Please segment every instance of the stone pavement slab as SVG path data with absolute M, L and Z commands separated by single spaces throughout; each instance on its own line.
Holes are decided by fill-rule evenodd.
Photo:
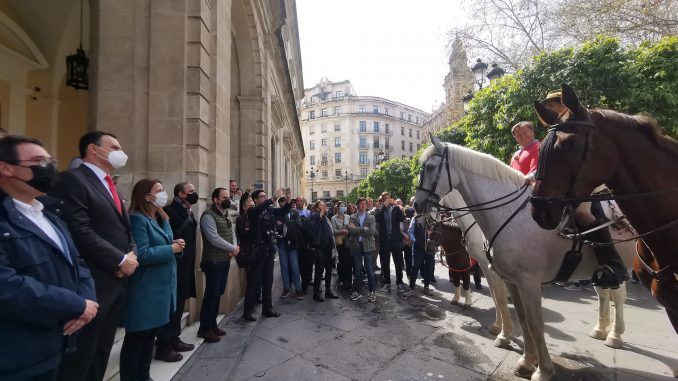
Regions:
M 292 298 L 282 300 L 277 298 L 282 290 L 276 266 L 274 290 L 274 307 L 284 314 L 274 319 L 263 318 L 253 324 L 241 320 L 241 305 L 221 325 L 229 332 L 221 343 L 203 345 L 177 376 L 175 380 L 482 380 L 522 381 L 511 373 L 522 351 L 521 329 L 511 305 L 514 327 L 514 341 L 509 348 L 495 348 L 488 328 L 495 319 L 495 309 L 487 288 L 473 294 L 473 304 L 469 307 L 450 304 L 453 291 L 445 268 L 438 266 L 435 272 L 439 279 L 432 296 L 423 295 L 419 286 L 415 296 L 404 298 L 393 289 L 390 293 L 378 293 L 376 303 L 370 303 L 364 298 L 352 303 L 345 292 L 339 292 L 341 299 L 316 303 L 308 295 L 302 302 Z M 588 286 L 581 291 L 566 291 L 558 286 L 542 287 L 546 341 L 557 370 L 554 380 L 592 380 L 597 381 L 674 380 L 672 370 L 678 368 L 678 338 L 669 323 L 663 308 L 640 285 L 628 285 L 628 302 L 624 310 L 626 321 L 625 346 L 617 351 L 586 335 L 596 323 L 598 305 L 596 293 Z

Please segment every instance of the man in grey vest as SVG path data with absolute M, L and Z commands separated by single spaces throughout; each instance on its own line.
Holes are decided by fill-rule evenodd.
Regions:
M 200 224 L 203 243 L 202 259 L 200 266 L 205 276 L 205 288 L 200 320 L 200 325 L 197 335 L 205 339 L 205 342 L 212 343 L 220 341 L 220 336 L 224 336 L 225 332 L 218 327 L 216 321 L 219 310 L 219 303 L 226 287 L 231 258 L 239 254 L 239 246 L 232 244 L 234 241 L 233 226 L 228 216 L 228 212 L 231 203 L 229 191 L 224 188 L 216 188 L 212 193 L 212 205 L 201 214 Z

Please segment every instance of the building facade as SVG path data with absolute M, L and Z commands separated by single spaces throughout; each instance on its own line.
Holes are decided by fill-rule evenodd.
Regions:
M 78 138 L 88 130 L 104 130 L 116 134 L 130 158 L 126 166 L 118 172 L 118 190 L 128 196 L 134 183 L 142 177 L 159 178 L 169 190 L 179 181 L 188 180 L 197 186 L 201 199 L 198 214 L 203 210 L 214 186 L 227 186 L 231 177 L 243 185 L 258 184 L 269 192 L 283 186 L 301 192 L 302 164 L 305 156 L 296 105 L 303 96 L 303 85 L 295 0 L 77 0 L 7 0 L 0 3 L 0 126 L 10 132 L 40 138 L 64 170 L 77 154 Z M 81 44 L 89 59 L 89 89 L 80 91 L 66 85 L 66 57 L 74 53 Z M 231 269 L 226 305 L 228 310 L 242 295 L 243 275 L 235 264 Z
M 438 109 L 434 111 L 432 117 L 424 124 L 425 138 L 427 142 L 429 138 L 429 133 L 433 133 L 438 131 L 451 125 L 463 117 L 464 113 L 464 103 L 463 98 L 471 90 L 473 90 L 475 82 L 473 73 L 468 66 L 468 58 L 462 42 L 458 37 L 453 42 L 449 60 L 449 71 L 444 80 L 443 86 L 446 94 L 446 100 Z
M 322 78 L 315 86 L 305 89 L 305 95 L 299 107 L 300 123 L 306 156 L 303 162 L 305 175 L 304 194 L 308 200 L 339 198 L 346 196 L 380 163 L 390 159 L 411 157 L 420 148 L 423 138 L 423 125 L 430 115 L 425 112 L 401 103 L 378 97 L 357 95 L 349 81 L 333 82 Z

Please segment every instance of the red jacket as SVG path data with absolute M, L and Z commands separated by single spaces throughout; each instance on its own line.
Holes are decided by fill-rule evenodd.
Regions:
M 539 153 L 540 142 L 536 139 L 531 143 L 526 146 L 527 147 L 522 148 L 515 153 L 511 159 L 510 166 L 526 175 L 528 175 L 536 171 L 538 165 Z

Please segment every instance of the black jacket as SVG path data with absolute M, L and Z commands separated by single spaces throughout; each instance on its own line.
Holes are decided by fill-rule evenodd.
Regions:
M 277 208 L 272 206 L 272 200 L 270 199 L 257 206 L 248 209 L 247 216 L 249 220 L 251 237 L 255 245 L 261 245 L 273 248 L 275 240 L 271 238 L 271 234 L 275 231 L 275 222 L 291 210 L 292 203 L 287 203 L 283 206 Z
M 415 240 L 414 246 L 417 250 L 424 251 L 426 250 L 426 244 L 428 237 L 428 233 L 427 233 L 425 224 L 422 216 L 416 216 L 415 220 L 413 232 L 414 232 Z
M 196 297 L 195 276 L 196 247 L 197 231 L 198 223 L 192 211 L 187 210 L 183 203 L 174 199 L 171 204 L 163 208 L 169 217 L 169 221 L 172 229 L 174 239 L 184 239 L 185 243 L 185 247 L 182 254 L 176 258 L 177 272 L 177 300 L 180 301 L 192 297 Z
M 283 215 L 280 219 L 280 223 L 279 228 L 283 226 L 285 227 L 284 236 L 279 239 L 279 243 L 282 241 L 290 248 L 296 249 L 303 248 L 304 238 L 299 236 L 302 234 L 301 227 L 301 218 L 297 210 L 296 211 L 293 207 L 288 214 Z M 283 230 L 279 229 L 282 236 Z
M 307 222 L 307 229 L 311 235 L 312 239 L 311 244 L 312 247 L 335 248 L 334 239 L 334 235 L 329 220 L 326 216 L 322 218 L 318 212 L 311 214 Z
M 118 195 L 122 204 L 122 214 L 119 213 L 109 192 L 101 181 L 89 167 L 84 164 L 76 168 L 61 173 L 54 191 L 49 194 L 59 200 L 54 211 L 59 214 L 68 225 L 70 233 L 81 256 L 89 267 L 96 284 L 97 290 L 106 289 L 108 292 L 96 292 L 99 298 L 103 295 L 111 295 L 111 288 L 122 287 L 125 281 L 114 276 L 115 273 L 125 254 L 134 249 L 133 239 L 131 234 L 127 207 L 122 197 Z
M 379 239 L 381 243 L 390 242 L 402 242 L 403 238 L 399 224 L 405 220 L 405 216 L 401 209 L 396 205 L 392 205 L 391 222 L 391 234 L 390 239 L 387 239 L 386 231 L 385 214 L 386 208 L 383 207 L 377 211 L 375 215 L 376 221 L 379 227 Z

